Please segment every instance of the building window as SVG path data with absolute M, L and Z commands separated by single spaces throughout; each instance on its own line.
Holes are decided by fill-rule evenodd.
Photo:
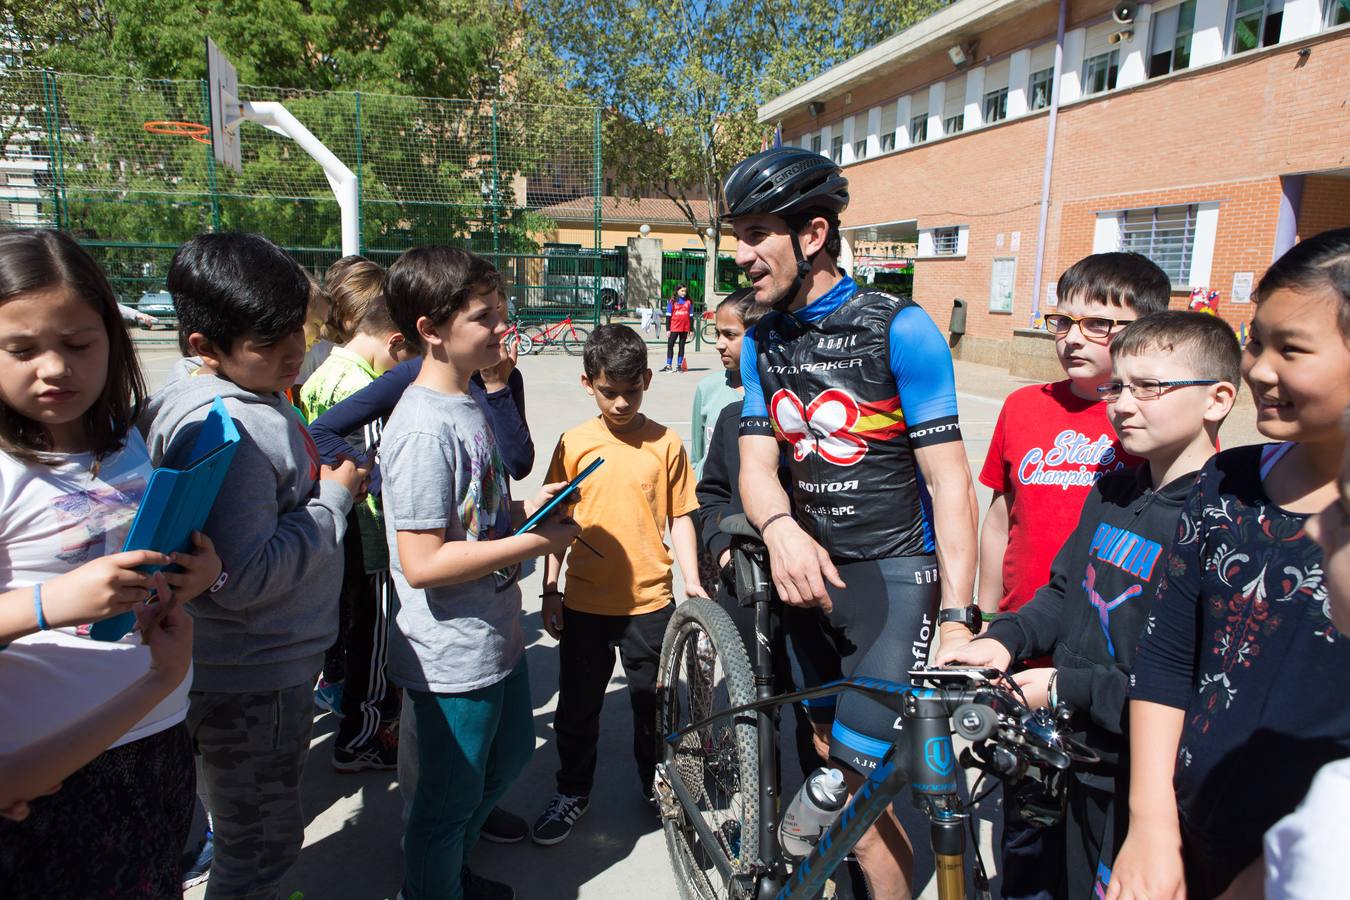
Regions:
M 1187 68 L 1189 65 L 1196 7 L 1196 0 L 1185 0 L 1185 2 L 1153 14 L 1152 19 L 1152 35 L 1148 74 L 1150 78 Z
M 1136 252 L 1148 257 L 1166 273 L 1175 287 L 1189 283 L 1192 256 L 1196 237 L 1197 205 L 1184 205 L 1127 210 L 1121 213 L 1119 221 L 1119 250 Z
M 1033 73 L 1030 78 L 1028 93 L 1029 97 L 1029 110 L 1035 110 L 1048 107 L 1051 99 L 1053 75 L 1053 66 Z
M 964 113 L 945 118 L 943 123 L 944 135 L 954 135 L 963 132 Z
M 1339 25 L 1350 23 L 1350 0 L 1326 0 L 1326 10 L 1325 19 L 1326 27 L 1335 27 Z
M 818 154 L 822 153 L 822 136 L 818 133 L 811 137 L 811 151 Z
M 867 143 L 866 139 L 854 141 L 853 145 L 854 159 L 857 160 L 862 160 L 866 158 L 867 154 Z
M 925 113 L 911 117 L 909 124 L 909 128 L 910 144 L 916 144 L 927 141 L 927 125 L 928 115 Z
M 1007 106 L 1008 90 L 1007 87 L 987 93 L 984 98 L 983 115 L 986 124 L 991 124 L 1007 118 Z
M 889 152 L 894 150 L 896 145 L 896 136 L 893 130 L 883 134 L 881 137 L 881 153 Z
M 1115 89 L 1117 80 L 1119 51 L 1114 49 L 1085 60 L 1083 66 L 1083 92 L 1085 96 Z
M 1234 13 L 1232 29 L 1232 54 L 1278 44 L 1282 21 L 1284 0 L 1235 0 L 1233 5 Z
M 842 135 L 837 135 L 832 138 L 830 157 L 838 165 L 842 164 L 843 150 L 843 139 Z
M 959 244 L 960 230 L 958 226 L 933 229 L 933 249 L 934 255 L 943 256 L 953 256 L 959 254 Z

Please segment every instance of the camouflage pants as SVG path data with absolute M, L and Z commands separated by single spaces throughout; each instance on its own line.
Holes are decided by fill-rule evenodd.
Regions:
M 201 773 L 214 833 L 214 859 L 206 894 L 207 900 L 274 900 L 278 895 L 280 881 L 298 857 L 303 844 L 305 821 L 301 806 L 300 783 L 309 745 L 314 714 L 312 678 L 304 684 L 275 691 L 240 694 L 192 691 L 187 722 L 195 748 L 201 759 Z

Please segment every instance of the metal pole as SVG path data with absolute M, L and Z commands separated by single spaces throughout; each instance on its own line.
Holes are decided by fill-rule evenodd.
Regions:
M 363 195 L 362 186 L 363 145 L 362 122 L 362 97 L 360 91 L 355 91 L 355 118 L 356 168 L 355 172 L 357 184 L 357 224 L 359 253 L 364 253 L 362 210 L 362 201 Z
M 1031 322 L 1035 321 L 1040 309 L 1042 290 L 1041 280 L 1043 275 L 1052 173 L 1063 61 L 1063 45 L 1065 33 L 1068 0 L 1060 0 L 1048 124 L 1044 162 L 1033 287 Z
M 358 188 L 356 175 L 279 102 L 242 102 L 243 117 L 293 140 L 321 166 L 338 202 L 341 216 L 342 255 L 356 255 L 359 251 L 358 203 Z
M 212 224 L 212 230 L 218 232 L 222 230 L 222 223 L 218 192 L 217 176 L 215 168 L 215 160 L 212 146 L 208 143 L 204 148 L 207 171 Z M 210 106 L 209 87 L 206 80 L 201 80 L 200 83 L 204 113 L 203 121 L 210 121 Z
M 601 150 L 602 146 L 602 117 L 600 108 L 596 107 L 594 114 L 593 169 L 593 189 L 594 201 L 593 218 L 595 267 L 593 283 L 594 294 L 593 299 L 593 324 L 598 325 L 600 320 L 601 302 L 601 275 L 600 254 L 602 238 L 601 212 L 603 199 L 602 190 L 603 171 Z
M 46 109 L 53 170 L 52 175 L 53 201 L 57 230 L 68 230 L 69 215 L 65 200 L 64 162 L 60 137 L 59 110 L 59 99 L 55 82 L 55 75 L 49 70 L 43 70 L 44 100 Z
M 498 120 L 497 103 L 494 98 L 491 107 L 491 141 L 492 163 L 491 204 L 492 237 L 494 260 L 500 267 L 500 262 L 494 258 L 500 253 L 499 188 L 500 173 L 499 168 Z

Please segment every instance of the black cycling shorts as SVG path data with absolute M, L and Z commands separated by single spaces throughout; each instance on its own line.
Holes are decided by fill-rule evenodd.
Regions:
M 940 600 L 939 572 L 935 555 L 922 555 L 857 562 L 837 566 L 846 589 L 826 585 L 834 608 L 828 614 L 818 608 L 785 607 L 783 621 L 790 645 L 795 681 L 806 689 L 843 677 L 874 677 L 908 684 L 908 670 L 926 666 Z M 875 769 L 895 741 L 900 724 L 897 714 L 874 700 L 852 691 L 806 703 L 814 723 L 831 723 L 830 756 L 866 776 Z

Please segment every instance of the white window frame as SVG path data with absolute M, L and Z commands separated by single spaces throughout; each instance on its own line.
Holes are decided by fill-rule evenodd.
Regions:
M 1199 0 L 1182 0 L 1182 2 L 1153 12 L 1150 16 L 1150 29 L 1149 40 L 1145 50 L 1146 78 L 1154 78 L 1190 67 L 1195 31 L 1195 17 L 1198 10 Z M 1155 52 L 1154 44 L 1160 39 L 1162 27 L 1167 27 L 1172 30 L 1169 46 L 1166 52 L 1168 59 L 1166 71 L 1154 72 L 1154 58 L 1163 54 Z M 1191 24 L 1187 30 L 1181 29 L 1181 11 L 1187 4 L 1191 4 Z M 1176 62 L 1178 46 L 1184 41 L 1187 60 L 1185 65 L 1178 66 Z
M 896 150 L 896 134 L 894 129 L 891 130 L 882 133 L 880 137 L 881 153 L 887 153 Z
M 1028 81 L 1028 89 L 1027 98 L 1028 112 L 1049 107 L 1053 92 L 1054 70 L 1053 66 L 1031 72 Z M 1037 103 L 1037 96 L 1036 89 L 1038 85 L 1038 81 L 1044 85 L 1043 102 Z
M 865 137 L 854 141 L 853 146 L 853 152 L 854 162 L 866 159 L 868 155 L 867 148 L 867 141 Z
M 1009 88 L 1005 86 L 985 93 L 983 100 L 983 120 L 985 124 L 993 124 L 1005 120 L 1008 116 L 1007 112 Z
M 919 230 L 917 253 L 917 258 L 948 259 L 965 257 L 968 252 L 969 228 L 965 224 L 932 228 L 923 228 Z
M 818 154 L 822 154 L 822 134 L 817 132 L 811 136 L 811 151 Z
M 841 165 L 843 156 L 843 134 L 832 135 L 830 151 L 830 157 L 836 165 Z
M 1326 0 L 1323 12 L 1323 27 L 1330 28 L 1338 27 L 1339 25 L 1350 24 L 1350 3 L 1345 0 Z M 1336 12 L 1344 8 L 1346 15 L 1344 21 L 1338 23 L 1334 21 Z
M 1243 0 L 1231 0 L 1227 20 L 1228 39 L 1227 44 L 1228 55 L 1234 55 L 1276 45 L 1280 42 L 1280 27 L 1283 21 L 1285 0 L 1261 0 L 1261 12 L 1257 34 L 1257 44 L 1253 47 L 1237 49 L 1237 37 L 1239 13 Z M 1275 15 L 1280 16 L 1280 25 L 1275 26 L 1273 39 L 1268 42 L 1264 39 L 1271 26 L 1270 18 Z M 1249 9 L 1247 15 L 1254 11 Z
M 908 126 L 910 141 L 911 145 L 924 143 L 928 140 L 927 127 L 927 122 L 930 115 L 926 112 L 911 116 Z
M 1095 227 L 1093 252 L 1129 251 L 1140 252 L 1154 261 L 1167 273 L 1174 291 L 1209 286 L 1217 233 L 1219 206 L 1218 202 L 1199 202 L 1158 207 L 1142 207 L 1098 213 Z M 1176 238 L 1156 233 L 1174 231 L 1178 213 L 1182 213 L 1183 231 L 1178 248 Z M 1151 217 L 1150 232 L 1145 236 L 1138 224 L 1131 225 L 1128 220 L 1133 218 L 1137 224 L 1145 216 Z M 1157 227 L 1160 218 L 1164 227 Z
M 964 131 L 964 111 L 951 116 L 945 117 L 943 121 L 943 136 L 949 136 L 959 134 Z
M 1119 48 L 1114 48 L 1084 59 L 1082 67 L 1082 96 L 1091 96 L 1111 91 L 1116 87 L 1119 71 Z M 1097 71 L 1104 71 L 1103 87 L 1097 89 L 1093 88 L 1089 78 Z

